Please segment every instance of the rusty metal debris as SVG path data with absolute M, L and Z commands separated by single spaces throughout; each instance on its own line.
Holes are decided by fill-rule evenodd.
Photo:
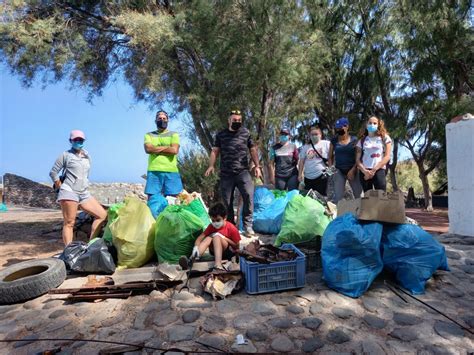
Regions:
M 290 261 L 296 259 L 297 255 L 293 250 L 285 250 L 281 249 L 269 244 L 260 244 L 258 240 L 250 243 L 242 250 L 237 252 L 241 256 L 248 260 L 264 264 L 269 264 L 273 262 L 286 261 Z
M 49 291 L 49 294 L 69 294 L 69 296 L 65 299 L 73 302 L 82 301 L 91 301 L 99 299 L 116 298 L 127 298 L 133 295 L 146 294 L 154 290 L 164 291 L 169 288 L 174 287 L 182 283 L 183 282 L 178 280 L 174 281 L 159 280 L 159 281 L 114 285 L 107 285 L 86 287 L 65 289 L 54 289 Z

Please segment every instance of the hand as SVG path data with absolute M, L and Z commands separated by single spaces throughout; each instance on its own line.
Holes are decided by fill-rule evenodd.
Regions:
M 262 177 L 262 175 L 260 167 L 256 167 L 255 170 L 255 176 L 257 179 L 261 179 Z
M 214 173 L 215 169 L 213 166 L 212 166 L 208 167 L 208 168 L 205 173 L 206 178 L 207 177 Z
M 304 180 L 304 177 L 301 175 L 298 176 L 298 181 L 301 182 L 305 181 Z
M 350 182 L 351 181 L 354 179 L 355 175 L 355 170 L 353 167 L 347 174 L 347 178 Z
M 368 180 L 372 179 L 372 175 L 371 175 L 369 170 L 366 170 L 363 172 L 364 176 L 364 180 Z
M 199 259 L 200 255 L 199 251 L 198 246 L 194 246 L 191 256 L 192 259 Z
M 58 180 L 54 182 L 54 185 L 56 189 L 59 189 L 61 187 L 62 183 L 60 180 Z
M 275 185 L 275 180 L 273 177 L 271 180 L 270 178 L 270 183 L 271 185 Z
M 377 170 L 373 169 L 369 171 L 369 174 L 372 179 L 374 177 Z

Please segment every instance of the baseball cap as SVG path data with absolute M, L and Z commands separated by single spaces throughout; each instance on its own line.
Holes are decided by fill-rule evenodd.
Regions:
M 336 121 L 335 126 L 336 129 L 339 129 L 345 126 L 349 126 L 349 120 L 345 117 L 341 117 Z
M 70 140 L 73 140 L 77 138 L 83 138 L 81 139 L 85 140 L 85 134 L 80 130 L 72 130 L 70 133 Z

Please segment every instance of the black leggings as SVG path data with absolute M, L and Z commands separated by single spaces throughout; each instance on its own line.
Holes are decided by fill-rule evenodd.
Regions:
M 324 196 L 327 196 L 327 183 L 328 181 L 326 177 L 320 176 L 319 178 L 313 179 L 304 178 L 304 181 L 305 189 L 308 190 L 312 189 L 315 190 Z
M 294 190 L 298 188 L 298 176 L 295 174 L 288 177 L 275 177 L 275 189 L 280 190 L 287 190 L 289 191 Z
M 373 189 L 386 191 L 386 169 L 381 169 L 377 170 L 373 178 L 368 180 L 364 180 L 364 174 L 362 173 L 359 174 L 360 179 L 362 187 L 364 192 Z M 370 170 L 372 169 L 367 169 Z

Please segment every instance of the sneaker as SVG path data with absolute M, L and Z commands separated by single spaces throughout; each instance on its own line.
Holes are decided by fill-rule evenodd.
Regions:
M 181 256 L 179 259 L 178 264 L 181 266 L 182 270 L 188 270 L 189 266 L 189 259 L 185 256 Z
M 250 227 L 245 230 L 245 236 L 248 238 L 252 238 L 256 236 L 255 232 L 254 232 L 253 228 Z

